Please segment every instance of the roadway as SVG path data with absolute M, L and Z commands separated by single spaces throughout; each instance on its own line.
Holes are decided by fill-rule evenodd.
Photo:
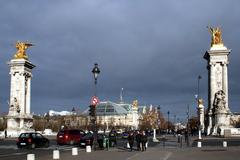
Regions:
M 164 144 L 163 141 L 156 143 L 150 142 L 149 147 L 146 152 L 142 152 L 134 150 L 133 152 L 129 152 L 129 149 L 125 148 L 126 144 L 126 140 L 119 139 L 118 146 L 110 148 L 109 151 L 105 150 L 101 150 L 93 151 L 90 153 L 86 153 L 84 148 L 79 148 L 79 155 L 73 157 L 71 151 L 73 146 L 58 146 L 55 139 L 53 138 L 50 139 L 50 148 L 22 149 L 18 149 L 16 145 L 16 139 L 8 139 L 0 140 L 0 160 L 27 160 L 27 154 L 35 154 L 35 160 L 49 160 L 53 159 L 53 150 L 58 149 L 60 152 L 60 159 L 69 159 L 73 160 L 78 159 L 85 160 L 106 160 L 110 159 L 119 160 L 150 160 L 154 159 L 167 160 L 188 160 L 192 159 L 197 160 L 226 160 L 234 160 L 239 159 L 240 143 L 240 139 L 230 139 L 235 142 L 233 143 L 235 146 L 224 148 L 220 142 L 220 141 L 224 139 L 218 139 L 210 137 L 204 137 L 204 144 L 211 144 L 201 147 L 203 148 L 191 147 L 187 147 L 185 143 L 181 146 L 177 142 L 177 138 L 170 136 L 166 136 L 167 141 Z M 193 145 L 195 142 L 195 137 L 190 139 Z

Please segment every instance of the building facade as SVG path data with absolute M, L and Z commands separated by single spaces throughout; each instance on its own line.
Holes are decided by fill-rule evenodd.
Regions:
M 116 103 L 109 101 L 103 101 L 105 102 L 100 102 L 96 107 L 97 126 L 103 126 L 103 128 L 107 130 L 111 129 L 111 127 L 113 127 L 117 126 L 132 129 L 138 129 L 139 124 L 139 120 L 138 109 L 136 105 L 136 104 Z

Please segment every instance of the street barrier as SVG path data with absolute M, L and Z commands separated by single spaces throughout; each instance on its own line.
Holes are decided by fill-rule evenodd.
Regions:
M 92 146 L 88 145 L 86 147 L 86 152 L 90 153 L 91 151 L 91 147 Z
M 35 160 L 35 154 L 27 154 L 27 160 Z
M 223 141 L 223 147 L 227 147 L 227 142 L 225 141 Z
M 198 141 L 197 146 L 199 148 L 203 147 L 202 146 L 202 142 Z
M 53 159 L 60 159 L 60 154 L 59 150 L 53 150 Z
M 78 155 L 78 148 L 74 147 L 76 148 L 72 148 L 72 155 L 74 156 Z
M 127 148 L 130 148 L 130 146 L 128 142 L 127 143 Z

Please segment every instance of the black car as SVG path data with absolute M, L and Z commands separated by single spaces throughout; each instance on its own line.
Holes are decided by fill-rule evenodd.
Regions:
M 80 139 L 80 141 L 79 145 L 82 147 L 89 145 L 92 146 L 94 137 L 93 138 L 93 133 L 90 133 L 90 132 L 86 134 Z
M 90 133 L 85 134 L 81 139 L 79 145 L 81 146 L 79 147 L 84 147 L 88 145 L 93 146 L 94 134 L 89 132 Z M 97 142 L 99 147 L 102 148 L 103 148 L 103 143 L 105 137 L 106 139 L 106 136 L 102 134 L 97 134 Z
M 22 147 L 26 148 L 24 147 L 35 149 L 33 148 L 40 147 L 49 147 L 49 140 L 39 133 L 35 132 L 31 132 L 29 133 L 21 133 L 17 140 L 17 144 L 16 142 L 18 148 L 24 148 Z

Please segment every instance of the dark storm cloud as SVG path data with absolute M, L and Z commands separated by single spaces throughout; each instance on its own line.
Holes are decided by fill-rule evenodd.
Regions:
M 5 62 L 10 60 L 15 51 L 14 44 L 17 40 L 29 40 L 36 45 L 28 50 L 31 62 L 38 66 L 33 70 L 32 95 L 32 111 L 42 113 L 51 108 L 58 110 L 70 110 L 73 105 L 83 108 L 87 106 L 93 93 L 93 78 L 91 72 L 94 63 L 98 61 L 101 72 L 98 85 L 98 94 L 100 99 L 118 101 L 120 89 L 124 87 L 124 99 L 129 102 L 137 98 L 141 104 L 154 104 L 162 106 L 163 111 L 173 110 L 184 115 L 187 104 L 191 105 L 194 113 L 194 96 L 197 92 L 197 77 L 200 73 L 204 77 L 201 81 L 201 94 L 207 102 L 207 77 L 206 62 L 202 57 L 210 45 L 210 36 L 205 26 L 221 26 L 223 33 L 223 39 L 227 47 L 232 49 L 229 68 L 230 103 L 235 111 L 240 104 L 238 100 L 240 88 L 237 84 L 240 80 L 238 71 L 239 65 L 239 53 L 240 48 L 238 44 L 240 32 L 239 25 L 239 1 L 198 1 L 181 1 L 173 0 L 162 2 L 155 0 L 148 1 L 144 0 L 133 1 L 123 0 L 119 1 L 101 0 L 85 0 L 79 1 L 75 0 L 65 1 L 13 1 L 2 3 L 0 9 L 0 46 L 1 60 L 0 103 L 1 111 L 6 111 L 9 97 L 9 69 Z

